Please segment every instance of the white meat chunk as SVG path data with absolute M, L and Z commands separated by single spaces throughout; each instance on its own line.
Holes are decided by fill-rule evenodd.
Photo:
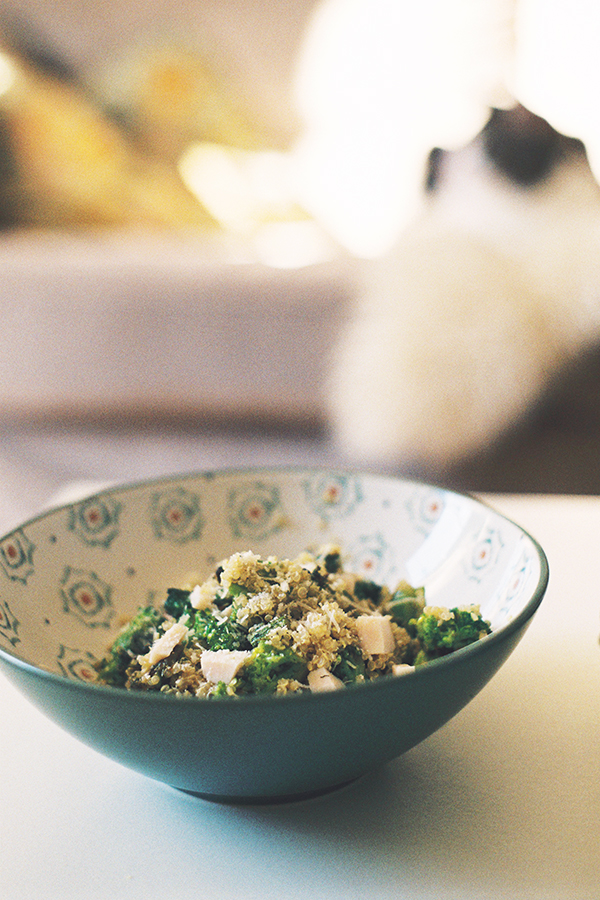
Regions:
M 344 683 L 325 668 L 318 668 L 309 672 L 307 678 L 310 689 L 314 692 L 322 692 L 335 690 L 344 687 Z
M 169 656 L 173 649 L 178 644 L 184 639 L 188 632 L 187 626 L 182 622 L 176 622 L 161 636 L 157 638 L 146 655 L 146 660 L 151 667 L 161 660 Z
M 212 651 L 206 650 L 202 653 L 201 660 L 201 666 L 202 672 L 207 681 L 216 684 L 223 682 L 227 684 L 233 679 L 250 655 L 251 651 L 228 650 L 227 649 Z
M 407 664 L 397 664 L 392 666 L 392 670 L 393 674 L 398 676 L 408 674 L 415 671 L 415 666 Z
M 391 625 L 391 620 L 390 616 L 371 615 L 362 615 L 357 618 L 356 623 L 360 644 L 363 651 L 370 655 L 390 653 L 394 651 L 396 645 Z

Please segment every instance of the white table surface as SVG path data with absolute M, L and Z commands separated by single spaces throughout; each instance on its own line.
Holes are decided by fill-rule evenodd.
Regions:
M 193 798 L 130 771 L 92 751 L 53 725 L 0 677 L 0 896 L 5 900 L 180 900 L 199 897 L 215 900 L 326 900 L 369 900 L 373 898 L 491 900 L 598 900 L 600 893 L 600 498 L 499 496 L 485 498 L 532 533 L 547 551 L 551 571 L 549 591 L 521 644 L 495 678 L 472 703 L 440 731 L 401 758 L 338 793 L 311 801 L 279 807 L 228 807 Z

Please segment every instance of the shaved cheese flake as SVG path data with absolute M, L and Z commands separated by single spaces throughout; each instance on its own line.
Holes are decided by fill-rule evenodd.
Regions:
M 196 584 L 190 593 L 189 597 L 191 606 L 195 609 L 204 609 L 210 607 L 215 600 L 216 590 L 216 585 L 211 584 L 211 582 L 206 582 L 204 585 Z
M 227 649 L 214 651 L 205 650 L 202 654 L 201 659 L 201 666 L 202 672 L 207 681 L 216 684 L 223 681 L 227 684 L 233 679 L 250 655 L 252 651 L 244 651 L 228 650 Z
M 332 691 L 344 687 L 344 683 L 325 668 L 318 668 L 309 672 L 307 678 L 309 686 L 312 692 L 321 692 Z
M 356 623 L 360 644 L 363 651 L 370 655 L 384 654 L 393 652 L 395 648 L 395 641 L 391 625 L 391 616 L 369 615 L 362 615 L 357 618 Z

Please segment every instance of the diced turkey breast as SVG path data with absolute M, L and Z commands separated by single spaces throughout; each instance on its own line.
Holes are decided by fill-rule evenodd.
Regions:
M 251 651 L 228 650 L 227 649 L 214 651 L 205 650 L 202 654 L 201 659 L 201 666 L 202 672 L 207 681 L 216 684 L 223 681 L 227 684 L 233 679 L 249 656 L 251 655 Z
M 314 692 L 322 692 L 335 690 L 344 687 L 344 683 L 325 668 L 318 668 L 309 672 L 307 678 L 310 689 Z
M 397 664 L 392 666 L 392 671 L 394 675 L 403 675 L 408 674 L 415 671 L 415 666 L 407 664 Z
M 359 639 L 361 647 L 367 654 L 372 655 L 388 653 L 393 652 L 395 648 L 395 641 L 391 626 L 391 620 L 389 616 L 371 615 L 362 615 L 357 618 L 356 622 Z

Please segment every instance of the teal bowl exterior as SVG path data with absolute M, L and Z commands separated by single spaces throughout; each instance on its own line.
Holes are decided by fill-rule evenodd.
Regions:
M 512 651 L 525 629 L 527 623 L 486 646 L 431 664 L 409 677 L 392 678 L 335 693 L 274 699 L 251 698 L 221 702 L 189 701 L 148 694 L 140 695 L 67 680 L 0 657 L 4 672 L 43 712 L 90 747 L 128 767 L 167 784 L 214 800 L 236 803 L 276 802 L 301 798 L 334 789 L 399 756 L 432 734 L 464 707 L 482 689 Z
M 444 491 L 441 496 L 460 508 L 463 503 L 484 516 L 486 541 L 490 532 L 490 519 L 527 546 L 530 574 L 525 594 L 491 635 L 480 642 L 402 676 L 391 677 L 329 693 L 207 701 L 146 693 L 133 693 L 88 682 L 81 675 L 81 657 L 72 672 L 50 671 L 28 650 L 29 659 L 17 655 L 20 607 L 18 596 L 0 595 L 14 620 L 12 645 L 0 644 L 0 668 L 39 709 L 87 745 L 126 766 L 173 787 L 219 801 L 241 803 L 272 802 L 309 796 L 336 788 L 401 755 L 437 730 L 457 713 L 485 686 L 517 645 L 543 597 L 549 576 L 546 558 L 536 542 L 515 525 L 470 498 Z M 55 518 L 73 510 L 65 508 L 40 518 L 37 531 L 23 526 L 18 533 L 39 540 L 42 533 L 52 535 L 51 549 L 57 546 Z M 307 474 L 281 469 L 274 476 L 278 481 L 303 477 Z M 401 481 L 373 475 L 384 489 Z M 17 595 L 28 593 L 22 581 L 13 580 Z M 503 603 L 520 579 L 503 589 Z M 438 490 L 414 484 L 414 490 Z M 119 490 L 109 495 L 118 503 Z M 363 488 L 372 476 L 363 476 Z M 141 486 L 123 489 L 135 493 Z M 259 473 L 262 485 L 267 473 Z M 64 619 L 72 621 L 72 610 Z

